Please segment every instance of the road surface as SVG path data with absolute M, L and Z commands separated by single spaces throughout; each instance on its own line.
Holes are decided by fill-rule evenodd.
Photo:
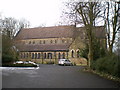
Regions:
M 103 78 L 98 76 L 99 75 L 91 74 L 93 73 L 83 72 L 82 69 L 84 67 L 78 66 L 68 66 L 50 65 L 42 65 L 41 63 L 40 68 L 36 69 L 18 69 L 20 68 L 16 69 L 12 68 L 7 69 L 3 69 L 2 72 L 2 87 L 5 88 L 114 88 L 118 87 L 118 84 L 114 82 Z

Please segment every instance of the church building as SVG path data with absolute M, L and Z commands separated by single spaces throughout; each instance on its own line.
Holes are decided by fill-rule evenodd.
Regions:
M 19 59 L 24 61 L 32 61 L 38 63 L 48 63 L 52 62 L 56 64 L 57 64 L 59 59 L 69 59 L 72 63 L 79 64 L 87 64 L 87 60 L 84 58 L 80 56 L 80 48 L 84 48 L 87 41 L 88 40 L 86 36 L 84 27 L 66 26 L 54 26 L 50 27 L 45 27 L 29 28 L 25 28 L 19 31 L 15 38 L 15 45 L 16 47 L 19 51 Z M 100 26 L 99 26 L 95 28 L 95 34 L 97 38 L 101 39 L 101 41 L 105 42 L 105 34 L 104 27 Z

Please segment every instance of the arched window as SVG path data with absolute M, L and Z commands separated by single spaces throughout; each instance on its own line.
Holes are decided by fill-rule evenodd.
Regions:
M 46 59 L 46 53 L 44 53 L 44 59 Z
M 42 44 L 42 41 L 40 39 L 39 44 Z
M 53 43 L 52 39 L 50 42 L 51 43 Z
M 35 53 L 35 59 L 37 59 L 37 53 Z
M 77 54 L 77 58 L 81 57 L 80 56 L 80 51 L 78 49 Z
M 31 41 L 29 41 L 29 44 L 31 44 Z
M 52 53 L 48 53 L 48 59 L 52 59 Z
M 45 44 L 45 40 L 44 39 L 43 44 Z
M 29 55 L 27 52 L 26 56 L 28 59 L 28 55 Z
M 61 54 L 59 52 L 58 54 L 58 58 L 60 59 L 61 58 Z
M 38 53 L 38 59 L 40 59 L 40 53 Z
M 33 44 L 35 44 L 35 41 L 33 41 Z
M 26 58 L 26 56 L 24 52 L 24 57 L 22 58 Z
M 63 53 L 62 56 L 63 59 L 65 59 L 65 53 Z
M 21 59 L 22 59 L 22 53 L 19 54 Z
M 29 55 L 30 58 L 31 56 L 31 52 L 30 51 L 28 55 Z
M 74 57 L 74 51 L 72 49 L 71 56 L 73 59 Z
M 55 43 L 57 43 L 57 40 L 55 40 Z
M 32 53 L 32 59 L 34 59 L 34 53 Z

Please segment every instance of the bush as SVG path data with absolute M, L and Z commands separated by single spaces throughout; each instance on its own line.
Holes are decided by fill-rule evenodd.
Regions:
M 18 57 L 16 56 L 13 55 L 15 54 L 11 54 L 7 53 L 8 54 L 3 53 L 2 56 L 2 63 L 10 63 L 18 60 Z
M 54 61 L 47 61 L 46 64 L 54 64 Z
M 118 56 L 117 56 L 113 54 L 111 55 L 109 55 L 105 57 L 99 59 L 95 62 L 94 63 L 94 69 L 98 71 L 103 72 L 116 76 L 120 77 L 120 70 L 119 72 L 120 68 L 120 60 L 118 60 Z
M 2 57 L 2 63 L 8 63 L 12 61 L 14 61 L 14 60 L 13 56 L 9 55 L 7 55 L 3 54 Z
M 105 48 L 102 46 L 101 45 L 99 40 L 95 40 L 93 43 L 93 60 L 97 60 L 97 59 L 105 56 L 106 55 Z M 80 49 L 80 56 L 81 56 L 87 59 L 88 60 L 89 46 L 90 45 L 86 44 L 85 48 Z

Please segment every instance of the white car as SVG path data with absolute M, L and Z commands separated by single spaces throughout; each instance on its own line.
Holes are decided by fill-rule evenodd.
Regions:
M 35 65 L 37 64 L 31 61 L 28 61 L 28 63 Z
M 31 64 L 39 66 L 39 65 L 31 61 L 17 61 L 12 64 Z
M 25 62 L 22 61 L 17 61 L 12 64 L 21 64 Z
M 65 65 L 63 66 L 68 65 L 73 65 L 71 61 L 70 63 L 70 60 L 66 59 L 60 59 L 58 63 L 60 65 Z

